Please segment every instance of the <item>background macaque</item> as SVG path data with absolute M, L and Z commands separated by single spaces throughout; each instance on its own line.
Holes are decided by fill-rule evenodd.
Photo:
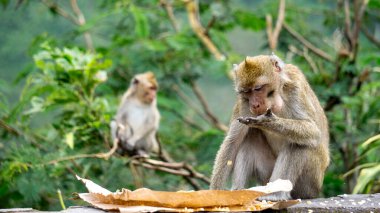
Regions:
M 303 198 L 312 198 L 318 196 L 322 186 L 325 171 L 329 163 L 329 152 L 328 148 L 329 140 L 328 124 L 323 110 L 316 96 L 302 73 L 297 67 L 290 64 L 284 64 L 276 55 L 266 56 L 247 57 L 242 63 L 234 66 L 235 80 L 235 85 L 238 97 L 231 120 L 229 131 L 217 154 L 211 180 L 211 189 L 222 189 L 232 170 L 232 189 L 241 189 L 246 187 L 249 180 L 253 178 L 261 184 L 278 179 L 289 179 L 293 184 L 293 190 L 289 193 L 282 192 L 262 197 L 261 200 L 279 200 Z
M 158 109 L 157 110 L 156 96 L 158 85 L 154 75 L 151 71 L 146 73 L 135 75 L 131 82 L 131 84 L 123 96 L 114 121 L 110 122 L 112 139 L 118 138 L 120 147 L 130 155 L 139 155 L 146 156 L 151 152 L 159 153 L 159 145 L 156 138 L 156 133 L 159 126 L 159 121 L 160 117 Z

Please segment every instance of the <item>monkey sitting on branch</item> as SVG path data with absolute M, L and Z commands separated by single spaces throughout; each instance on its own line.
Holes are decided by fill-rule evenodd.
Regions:
M 126 153 L 130 156 L 138 155 L 144 157 L 148 157 L 151 152 L 159 154 L 159 144 L 157 140 L 156 135 L 159 125 L 160 115 L 157 107 L 156 94 L 157 96 L 158 85 L 153 72 L 147 72 L 146 73 L 138 74 L 134 76 L 128 89 L 123 96 L 116 115 L 110 126 L 113 140 L 118 139 L 122 155 Z
M 290 192 L 280 192 L 265 196 L 259 199 L 273 201 L 304 198 L 314 198 L 318 196 L 322 186 L 325 171 L 329 163 L 329 138 L 328 123 L 323 110 L 315 94 L 301 71 L 295 65 L 286 64 L 274 54 L 267 56 L 246 57 L 244 61 L 238 65 L 234 65 L 235 88 L 238 96 L 230 123 L 229 130 L 217 154 L 212 175 L 210 189 L 222 189 L 232 171 L 232 189 L 244 189 L 252 178 L 262 185 L 280 179 L 291 180 L 294 189 Z

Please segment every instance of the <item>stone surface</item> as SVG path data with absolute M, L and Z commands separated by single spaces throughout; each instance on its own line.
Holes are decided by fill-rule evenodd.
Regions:
M 336 197 L 326 198 L 322 198 L 307 200 L 302 200 L 302 202 L 285 210 L 279 211 L 279 212 L 302 213 L 321 213 L 328 212 L 357 213 L 361 212 L 372 213 L 380 213 L 380 193 L 378 194 L 373 194 L 365 195 L 367 194 L 357 195 L 340 195 Z M 61 213 L 101 213 L 105 212 L 105 211 L 91 207 L 81 206 L 73 206 L 65 210 L 59 211 L 54 211 Z M 42 212 L 28 208 L 15 208 L 13 209 L 0 209 L 0 213 L 7 213 L 16 212 L 27 213 L 31 213 Z M 271 209 L 270 212 L 274 212 Z
M 286 212 L 296 213 L 301 212 L 311 213 L 312 212 L 357 212 L 367 212 L 380 213 L 380 193 L 378 194 L 371 194 L 349 195 L 340 195 L 336 197 L 326 198 L 321 198 L 309 200 L 302 200 L 302 203 L 296 205 L 288 208 Z

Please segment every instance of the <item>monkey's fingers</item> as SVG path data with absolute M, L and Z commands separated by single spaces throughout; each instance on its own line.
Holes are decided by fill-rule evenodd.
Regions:
M 272 111 L 269 107 L 266 112 L 265 116 L 270 117 L 274 116 L 273 115 Z
M 256 123 L 257 121 L 257 119 L 253 117 L 239 117 L 237 120 L 241 123 L 248 125 L 249 124 Z
M 247 119 L 243 117 L 239 117 L 238 119 L 237 117 L 238 122 L 242 123 L 243 124 L 248 124 L 247 120 L 245 120 Z

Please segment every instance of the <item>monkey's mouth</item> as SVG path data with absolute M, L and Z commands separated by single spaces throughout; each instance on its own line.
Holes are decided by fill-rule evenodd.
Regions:
M 264 110 L 254 110 L 252 109 L 250 110 L 251 114 L 250 116 L 252 117 L 256 117 L 266 115 L 272 114 L 273 113 L 272 108 L 267 108 Z

